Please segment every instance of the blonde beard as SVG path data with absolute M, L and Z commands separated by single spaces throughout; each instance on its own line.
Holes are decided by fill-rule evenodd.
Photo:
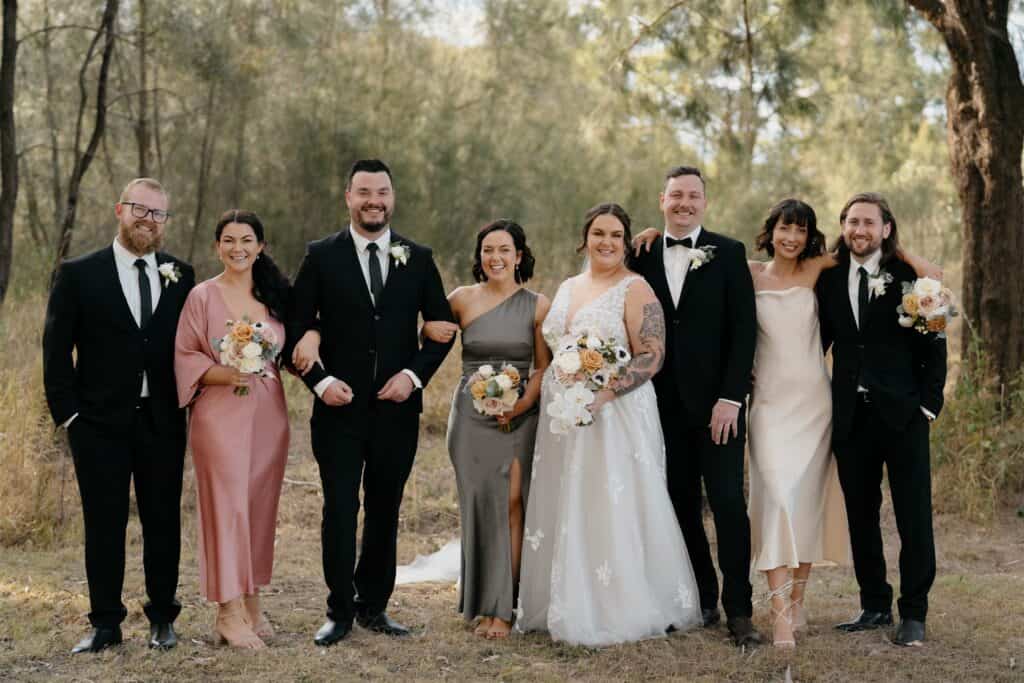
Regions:
M 162 232 L 153 233 L 151 237 L 145 237 L 140 233 L 134 230 L 134 226 L 129 227 L 122 224 L 119 231 L 119 238 L 123 246 L 130 249 L 133 253 L 144 255 L 157 251 L 161 248 L 163 236 Z

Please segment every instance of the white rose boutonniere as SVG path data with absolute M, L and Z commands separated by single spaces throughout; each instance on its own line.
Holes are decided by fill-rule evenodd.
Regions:
M 410 257 L 410 249 L 408 245 L 403 243 L 395 243 L 390 246 L 389 253 L 392 259 L 399 265 L 406 265 Z
M 876 273 L 868 276 L 868 280 L 867 284 L 869 292 L 869 299 L 874 299 L 883 296 L 886 292 L 888 285 L 893 282 L 893 276 L 884 270 L 880 270 Z
M 181 276 L 180 271 L 175 263 L 171 262 L 167 262 L 158 266 L 158 272 L 163 277 L 165 286 L 171 283 L 177 283 Z
M 696 270 L 714 259 L 716 247 L 711 245 L 691 249 L 689 253 L 691 260 L 689 270 Z

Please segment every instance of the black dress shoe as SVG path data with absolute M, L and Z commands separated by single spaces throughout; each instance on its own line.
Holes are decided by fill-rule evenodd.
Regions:
M 120 627 L 98 627 L 93 630 L 92 634 L 79 642 L 72 650 L 72 654 L 77 654 L 87 652 L 98 652 L 108 647 L 121 644 L 122 642 L 122 633 Z
M 703 628 L 709 628 L 718 625 L 721 619 L 720 614 L 717 608 L 702 609 Z
M 356 620 L 359 625 L 368 630 L 393 636 L 406 636 L 410 635 L 410 630 L 406 627 L 394 621 L 393 621 L 385 612 L 381 612 L 375 615 L 357 615 Z
M 909 619 L 903 619 L 896 629 L 892 642 L 897 645 L 902 646 L 922 646 L 925 639 L 925 623 L 921 621 Z
M 741 647 L 753 647 L 763 644 L 763 637 L 754 627 L 749 617 L 732 617 L 727 619 L 727 628 L 736 646 Z
M 317 632 L 314 638 L 315 645 L 325 647 L 329 647 L 346 638 L 350 633 L 352 629 L 352 622 L 338 622 L 328 619 Z
M 836 629 L 847 632 L 855 632 L 880 628 L 894 624 L 891 611 L 882 612 L 863 610 L 857 618 L 851 621 L 835 625 Z
M 149 649 L 155 649 L 168 650 L 173 648 L 177 645 L 178 641 L 176 634 L 171 623 L 165 623 L 163 624 L 151 624 L 148 645 Z

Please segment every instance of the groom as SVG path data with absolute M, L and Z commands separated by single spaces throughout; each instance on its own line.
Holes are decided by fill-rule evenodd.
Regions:
M 369 630 L 396 636 L 410 633 L 384 612 L 394 588 L 399 507 L 416 452 L 423 388 L 439 367 L 451 346 L 425 340 L 421 349 L 418 342 L 418 315 L 427 320 L 454 321 L 431 250 L 394 233 L 389 226 L 395 200 L 390 169 L 381 160 L 358 160 L 350 170 L 345 196 L 351 223 L 339 232 L 309 244 L 295 281 L 288 337 L 295 341 L 309 329 L 320 329 L 323 366 L 315 365 L 302 379 L 317 396 L 311 421 L 312 447 L 323 485 L 322 557 L 328 590 L 328 619 L 315 636 L 316 645 L 330 646 L 348 636 L 354 620 Z M 364 523 L 358 565 L 356 561 L 356 532 L 360 483 L 363 490 Z M 284 357 L 291 357 L 291 340 Z
M 840 266 L 822 272 L 817 287 L 823 344 L 833 352 L 833 446 L 845 500 L 862 611 L 856 619 L 836 627 L 848 632 L 891 626 L 893 589 L 887 582 L 879 513 L 883 464 L 887 470 L 901 546 L 899 558 L 901 596 L 897 602 L 902 620 L 892 639 L 896 645 L 918 645 L 924 640 L 927 596 L 936 572 L 931 507 L 929 424 L 941 411 L 946 373 L 946 346 L 944 338 L 899 326 L 897 308 L 902 302 L 902 283 L 915 281 L 913 269 L 894 256 L 899 244 L 895 219 L 884 197 L 874 193 L 861 193 L 848 200 L 840 215 L 841 235 L 835 246 Z
M 751 623 L 750 530 L 743 490 L 743 469 L 745 430 L 745 400 L 750 388 L 756 329 L 753 285 L 742 244 L 701 227 L 707 203 L 704 180 L 698 168 L 682 166 L 669 170 L 659 199 L 665 226 L 664 236 L 640 254 L 634 267 L 651 284 L 666 314 L 666 357 L 661 371 L 653 378 L 666 445 L 667 482 L 676 515 L 683 533 L 698 585 L 705 627 L 718 624 L 718 581 L 703 523 L 701 485 L 703 481 L 714 518 L 723 583 L 722 600 L 730 633 L 738 646 L 758 645 L 762 639 Z

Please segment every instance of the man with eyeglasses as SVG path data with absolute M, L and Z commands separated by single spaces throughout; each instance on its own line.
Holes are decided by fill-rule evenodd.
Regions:
M 158 250 L 170 215 L 167 194 L 158 181 L 142 177 L 128 183 L 114 209 L 119 229 L 112 245 L 62 264 L 49 297 L 43 339 L 44 386 L 51 415 L 58 426 L 67 430 L 82 502 L 85 531 L 85 558 L 93 631 L 73 649 L 73 653 L 96 652 L 123 641 L 120 625 L 128 613 L 121 599 L 125 567 L 125 542 L 131 481 L 134 485 L 143 539 L 143 561 L 148 601 L 143 609 L 150 622 L 149 648 L 172 649 L 178 641 L 172 625 L 181 608 L 176 598 L 180 549 L 180 506 L 186 433 L 183 409 L 179 409 L 173 367 L 174 342 L 179 315 L 195 276 L 190 265 Z

